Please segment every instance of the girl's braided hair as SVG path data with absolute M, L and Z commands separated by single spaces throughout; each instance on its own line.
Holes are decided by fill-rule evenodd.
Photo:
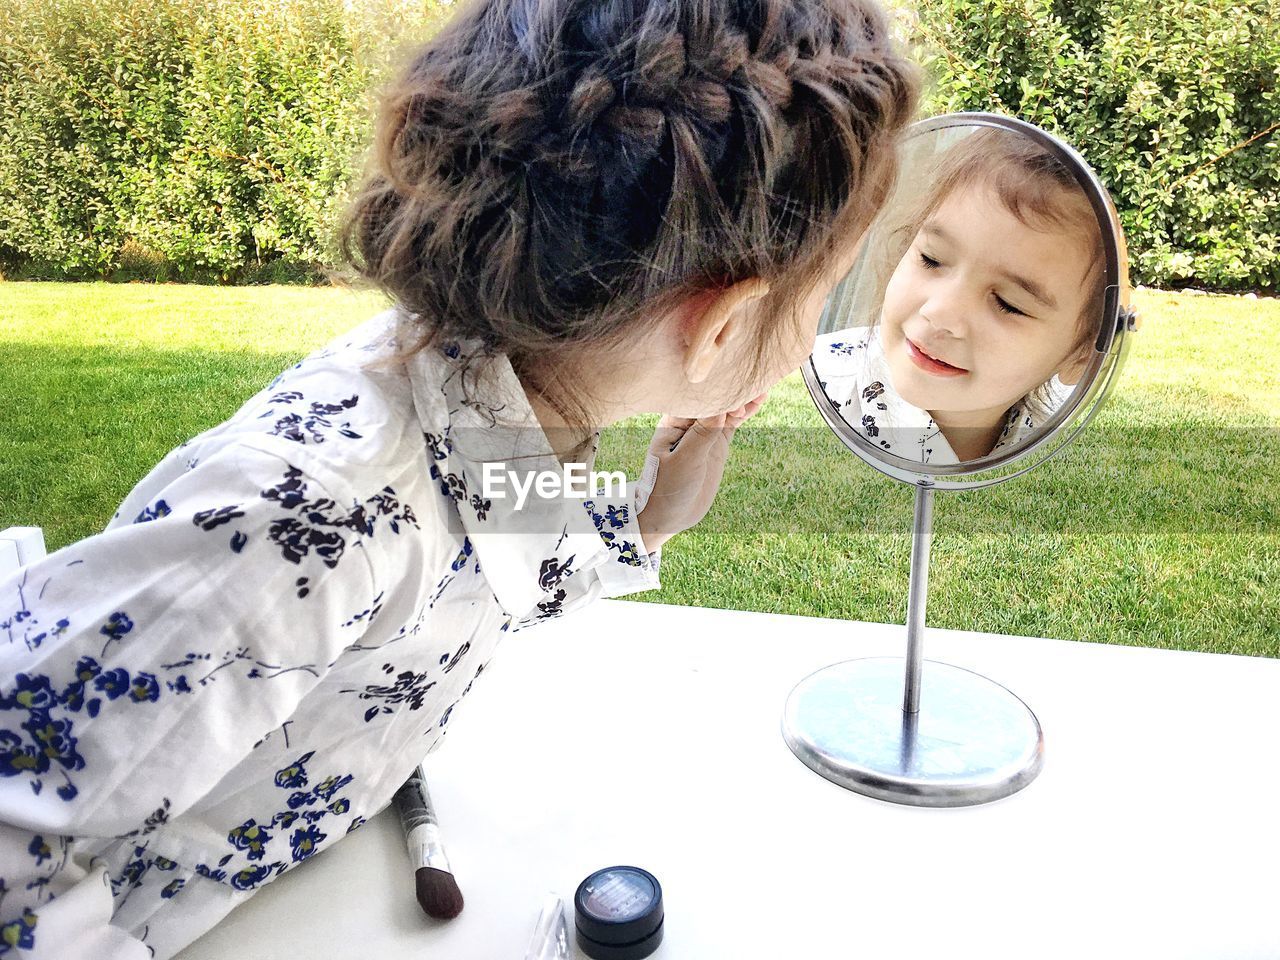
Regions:
M 913 116 L 918 90 L 917 70 L 898 54 L 875 0 L 472 0 L 412 61 L 383 97 L 372 167 L 343 224 L 342 251 L 357 270 L 392 296 L 423 334 L 415 350 L 454 337 L 475 338 L 508 356 L 525 385 L 544 393 L 552 385 L 563 398 L 560 411 L 585 426 L 590 408 L 558 374 L 576 352 L 619 343 L 641 316 L 656 317 L 685 298 L 756 276 L 769 281 L 776 310 L 811 289 L 838 243 L 857 239 L 893 184 L 897 133 Z M 758 362 L 791 325 L 775 323 L 761 333 Z

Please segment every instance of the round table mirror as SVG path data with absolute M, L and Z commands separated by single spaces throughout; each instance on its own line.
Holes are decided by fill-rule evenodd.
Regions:
M 880 799 L 922 806 L 958 806 L 987 802 L 1012 794 L 1034 780 L 1044 761 L 1043 733 L 1035 715 L 1015 694 L 976 673 L 922 658 L 934 490 L 984 487 L 1023 474 L 1061 451 L 1084 428 L 1112 387 L 1137 318 L 1128 303 L 1126 248 L 1113 204 L 1096 175 L 1072 148 L 1038 128 L 1013 118 L 972 112 L 917 122 L 903 139 L 897 187 L 864 237 L 854 266 L 828 296 L 813 353 L 801 371 L 822 418 L 852 452 L 888 476 L 915 486 L 906 657 L 854 660 L 821 669 L 794 687 L 784 710 L 783 734 L 791 750 L 811 769 L 841 786 Z

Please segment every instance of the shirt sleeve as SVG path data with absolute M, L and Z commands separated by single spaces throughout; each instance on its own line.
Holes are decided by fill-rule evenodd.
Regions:
M 633 489 L 629 496 L 618 498 L 598 498 L 584 504 L 606 547 L 592 567 L 601 586 L 600 596 L 611 597 L 660 588 L 654 556 L 646 549 L 641 536 L 638 521 L 639 508 L 636 504 L 636 494 Z
M 537 608 L 514 626 L 520 628 L 578 609 L 596 599 L 614 597 L 661 588 L 659 577 L 660 550 L 649 552 L 643 542 L 638 523 L 639 505 L 648 497 L 643 478 L 639 484 L 628 484 L 625 494 L 615 497 L 597 496 L 584 501 L 583 505 L 606 548 L 596 552 L 589 563 L 570 576 L 552 585 L 549 599 L 538 604 Z
M 270 731 L 285 722 L 346 646 L 360 638 L 344 625 L 370 604 L 375 585 L 362 537 L 371 522 L 367 505 L 344 505 L 335 479 L 327 486 L 272 449 L 267 437 L 262 450 L 242 442 L 227 443 L 186 472 L 144 480 L 125 503 L 133 509 L 140 491 L 152 492 L 136 516 L 0 578 L 0 821 L 36 835 L 106 838 L 146 834 L 196 803 Z M 26 850 L 0 850 L 0 863 L 7 871 L 24 862 Z M 19 877 L 4 876 L 4 887 L 21 899 Z M 5 920 L 19 908 L 16 902 L 4 903 Z

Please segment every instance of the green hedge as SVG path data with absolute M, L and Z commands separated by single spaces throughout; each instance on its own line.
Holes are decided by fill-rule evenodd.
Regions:
M 1280 3 L 1265 0 L 914 0 L 915 15 L 907 18 L 934 79 L 927 101 L 928 111 L 990 110 L 1017 115 L 1060 135 L 1078 149 L 1113 193 L 1129 242 L 1132 275 L 1139 282 L 1162 285 L 1194 285 L 1223 290 L 1277 290 L 1280 279 Z
M 335 258 L 332 229 L 372 129 L 372 91 L 401 47 L 427 37 L 447 10 L 436 0 L 30 0 L 0 0 L 0 268 L 12 276 L 66 277 L 131 276 L 228 282 L 302 277 Z
M 371 132 L 373 90 L 405 47 L 429 36 L 450 9 L 442 0 L 0 0 L 0 270 L 11 277 L 137 277 L 235 282 L 307 278 L 334 261 L 333 228 Z M 1079 148 L 1114 192 L 1129 237 L 1134 279 L 1153 284 L 1273 290 L 1280 286 L 1280 130 L 1227 153 L 1280 119 L 1280 35 L 1271 0 L 910 0 L 914 13 L 905 16 L 934 78 L 928 110 L 993 109 L 1022 116 L 1061 134 Z

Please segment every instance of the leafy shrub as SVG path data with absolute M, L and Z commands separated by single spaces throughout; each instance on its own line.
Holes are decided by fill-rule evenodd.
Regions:
M 1113 194 L 1128 239 L 1133 278 L 1149 284 L 1273 290 L 1280 286 L 1280 11 L 1272 0 L 916 0 L 906 20 L 931 71 L 928 111 L 989 110 L 1017 115 L 1061 136 L 1081 153 Z
M 9 276 L 141 278 L 243 282 L 308 279 L 336 260 L 332 234 L 372 128 L 373 91 L 407 47 L 426 38 L 451 10 L 444 0 L 0 0 L 0 274 Z M 1148 284 L 1275 290 L 1280 279 L 1280 35 L 1272 0 L 898 0 L 934 79 L 928 111 L 991 110 L 1019 115 L 1058 134 L 1079 149 L 1112 191 L 1129 239 L 1133 277 Z
M 0 268 L 11 276 L 94 277 L 235 281 L 305 277 L 334 258 L 333 228 L 371 130 L 374 88 L 405 46 L 428 36 L 448 9 L 436 0 L 2 0 L 0 14 Z

